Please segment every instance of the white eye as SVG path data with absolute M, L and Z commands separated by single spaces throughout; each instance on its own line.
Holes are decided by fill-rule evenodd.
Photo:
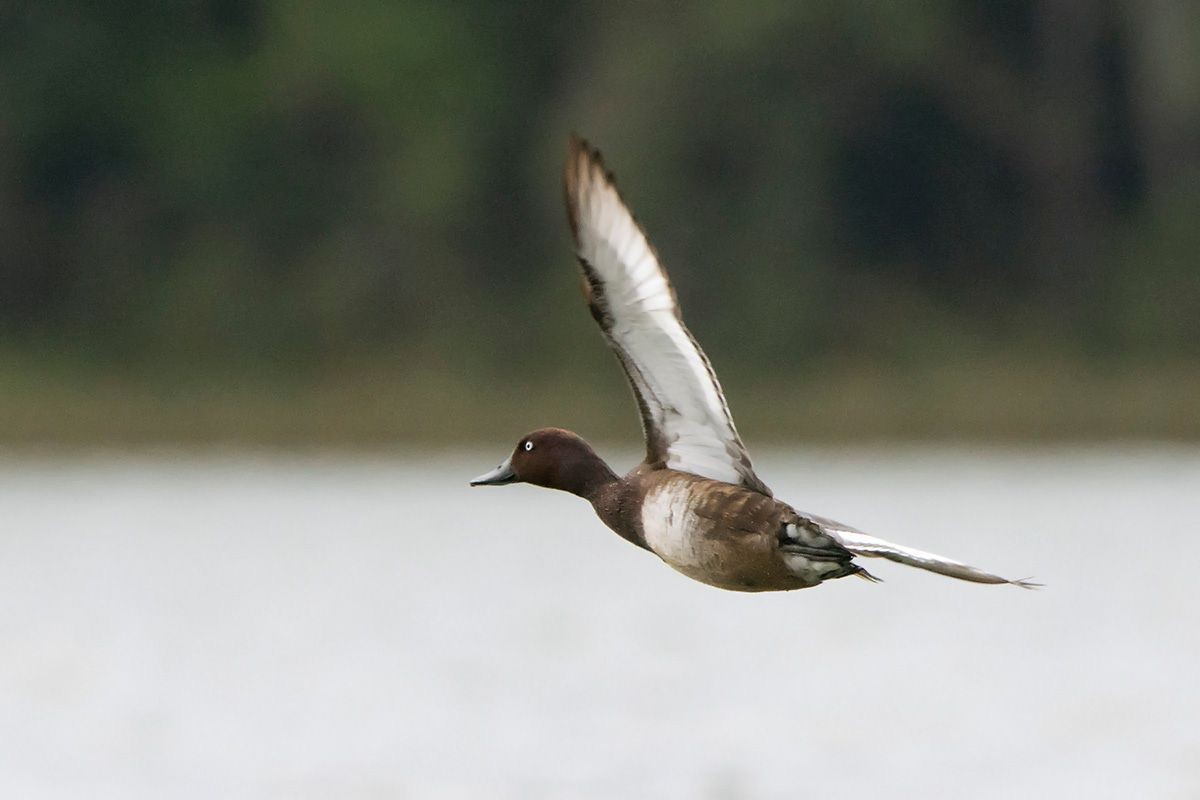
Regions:
M 526 441 L 524 445 L 524 450 L 528 452 L 532 450 L 533 448 L 533 443 L 530 441 Z

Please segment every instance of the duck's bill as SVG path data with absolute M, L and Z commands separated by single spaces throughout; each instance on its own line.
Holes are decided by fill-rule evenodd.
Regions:
M 493 470 L 477 477 L 470 481 L 470 486 L 493 485 L 502 485 L 511 483 L 517 481 L 517 476 L 511 466 L 511 459 L 508 459 Z

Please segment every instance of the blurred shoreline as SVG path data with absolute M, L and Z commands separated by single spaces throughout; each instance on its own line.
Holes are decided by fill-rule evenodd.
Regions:
M 147 371 L 74 371 L 0 361 L 0 447 L 281 446 L 291 448 L 386 449 L 396 445 L 439 446 L 506 441 L 528 429 L 553 425 L 574 429 L 594 440 L 636 445 L 640 435 L 634 406 L 615 368 L 590 377 L 478 378 L 435 367 L 416 369 L 373 363 L 296 375 L 243 371 L 235 374 L 169 375 Z M 743 379 L 734 364 L 725 388 L 742 436 L 757 445 L 799 442 L 846 444 L 897 441 L 990 441 L 1015 444 L 1142 441 L 1200 442 L 1200 367 L 1184 361 L 1100 366 L 1072 362 L 992 360 L 955 365 L 836 368 L 816 366 L 766 380 Z
M 707 5 L 632 4 L 613 15 L 601 4 L 319 4 L 272 0 L 259 3 L 127 4 L 5 4 L 0 18 L 0 360 L 0 446 L 101 447 L 196 445 L 374 448 L 510 441 L 530 427 L 569 426 L 595 441 L 639 442 L 638 419 L 619 372 L 582 304 L 560 192 L 564 147 L 571 130 L 597 145 L 670 274 L 688 323 L 720 374 L 741 432 L 749 443 L 915 441 L 1200 441 L 1200 51 L 1184 32 L 1200 30 L 1200 5 L 1085 2 Z

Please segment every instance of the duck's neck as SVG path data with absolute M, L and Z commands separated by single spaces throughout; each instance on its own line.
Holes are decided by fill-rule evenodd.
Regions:
M 560 475 L 560 484 L 556 487 L 581 497 L 594 504 L 606 488 L 618 482 L 618 477 L 600 457 L 594 455 L 591 458 L 574 463 Z

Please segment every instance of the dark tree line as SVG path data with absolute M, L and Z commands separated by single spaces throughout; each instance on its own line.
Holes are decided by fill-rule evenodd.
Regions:
M 716 350 L 754 347 L 766 357 L 793 363 L 835 354 L 940 358 L 960 348 L 1047 350 L 1091 358 L 1200 355 L 1200 80 L 1200 8 L 1182 0 L 1027 0 L 1020 2 L 698 4 L 526 3 L 113 2 L 49 4 L 17 0 L 0 6 L 0 337 L 6 350 L 34 349 L 99 361 L 195 365 L 323 363 L 348 358 L 398 357 L 486 370 L 512 365 L 514 347 L 543 349 L 545 369 L 570 369 L 571 348 L 559 342 L 578 311 L 561 295 L 573 282 L 556 181 L 566 133 L 577 129 L 600 144 L 673 271 L 689 312 Z M 531 331 L 514 322 L 541 308 Z

